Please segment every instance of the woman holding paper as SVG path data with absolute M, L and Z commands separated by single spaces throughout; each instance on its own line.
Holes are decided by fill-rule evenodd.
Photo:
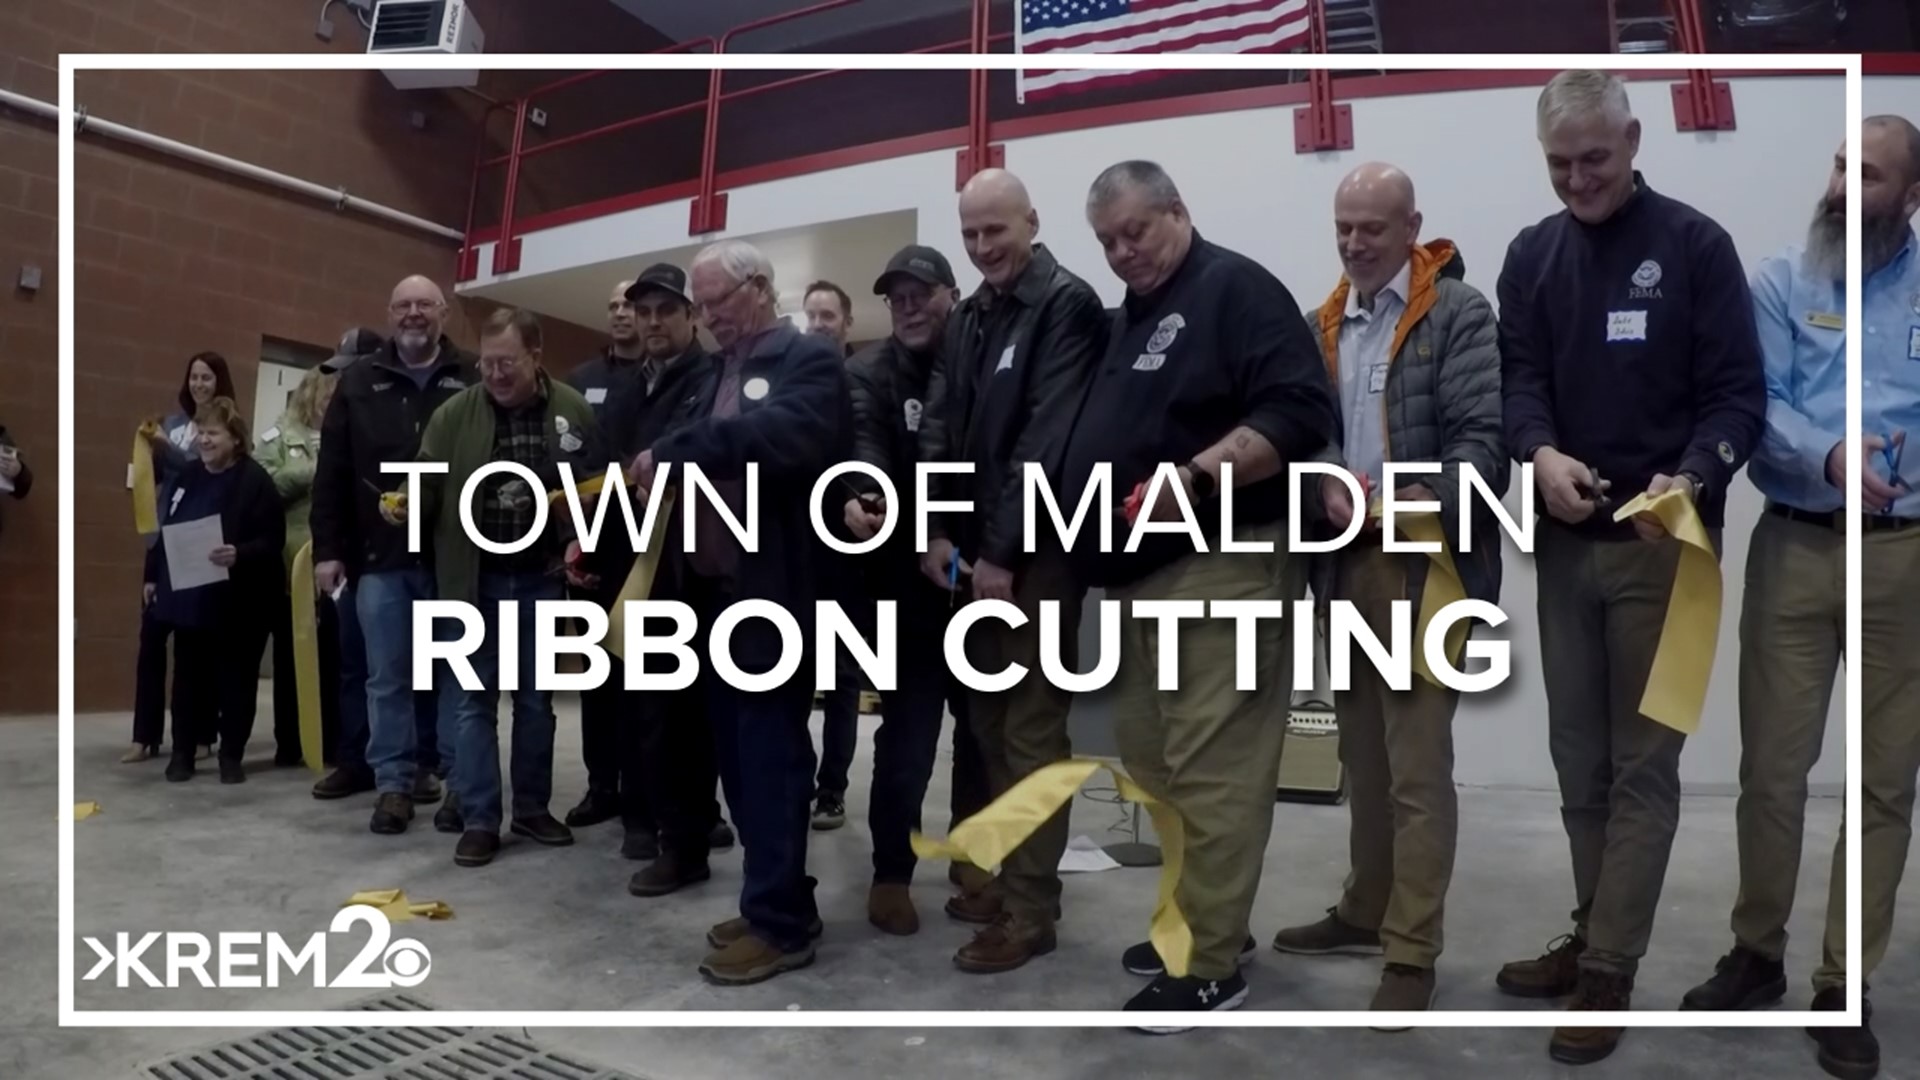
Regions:
M 148 550 L 145 595 L 153 619 L 174 634 L 176 659 L 172 704 L 174 731 L 167 780 L 189 780 L 195 772 L 194 748 L 218 737 L 221 782 L 238 783 L 245 779 L 241 761 L 254 721 L 260 660 L 286 583 L 282 555 L 287 530 L 279 495 L 268 472 L 250 456 L 250 433 L 230 398 L 216 398 L 195 413 L 197 457 L 161 489 L 161 536 Z
M 237 398 L 227 362 L 219 353 L 200 352 L 189 359 L 177 397 L 179 410 L 142 429 L 152 461 L 154 481 L 164 488 L 194 459 L 198 428 L 197 417 L 203 406 L 217 398 Z M 168 629 L 149 615 L 142 620 L 138 657 L 132 746 L 120 760 L 124 763 L 144 762 L 158 754 L 163 733 L 166 702 Z M 159 543 L 156 535 L 146 537 L 150 548 Z M 201 757 L 212 756 L 210 745 Z

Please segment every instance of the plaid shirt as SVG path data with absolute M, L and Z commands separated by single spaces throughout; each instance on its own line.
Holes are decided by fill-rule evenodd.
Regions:
M 535 500 L 545 498 L 546 492 L 530 489 L 523 480 L 503 473 L 490 477 L 480 490 L 476 524 L 481 536 L 498 543 L 512 542 L 526 535 L 535 520 Z M 544 394 L 511 411 L 494 403 L 495 439 L 490 462 L 513 461 L 539 472 L 549 464 L 545 426 L 546 398 Z M 482 554 L 482 569 L 488 572 L 509 573 L 541 572 L 547 569 L 554 553 L 549 538 L 544 538 L 516 555 Z

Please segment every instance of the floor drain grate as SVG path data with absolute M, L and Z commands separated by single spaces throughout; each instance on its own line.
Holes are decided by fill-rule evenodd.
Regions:
M 437 1027 L 377 1028 L 332 1026 L 282 1029 L 223 1043 L 139 1068 L 142 1080 L 642 1080 L 631 1074 L 612 1070 L 571 1056 L 544 1049 L 523 1035 Z M 432 1011 L 432 1006 L 409 995 L 399 994 L 358 1003 L 353 1010 L 379 1012 Z

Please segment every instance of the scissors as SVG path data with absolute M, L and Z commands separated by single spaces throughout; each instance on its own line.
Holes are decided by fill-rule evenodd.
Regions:
M 1612 499 L 1606 492 L 1606 483 L 1597 468 L 1588 467 L 1589 481 L 1585 486 L 1576 484 L 1576 489 L 1599 509 L 1606 509 L 1612 505 Z
M 1889 485 L 1901 491 L 1912 491 L 1900 472 L 1900 465 L 1904 448 L 1904 439 L 1896 439 L 1892 434 L 1882 433 L 1883 445 L 1880 449 L 1880 454 L 1887 461 L 1890 472 Z M 1894 505 L 1890 503 L 1878 512 L 1883 515 L 1891 515 Z
M 957 586 L 959 574 L 960 559 L 957 547 L 950 552 L 948 572 L 949 601 L 950 611 L 957 606 Z

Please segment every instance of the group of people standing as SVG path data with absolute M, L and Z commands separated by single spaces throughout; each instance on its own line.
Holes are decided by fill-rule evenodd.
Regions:
M 737 239 L 615 285 L 608 307 L 613 344 L 560 381 L 546 374 L 537 319 L 502 311 L 484 326 L 477 359 L 440 333 L 445 300 L 431 281 L 409 278 L 391 296 L 392 337 L 341 375 L 308 458 L 316 585 L 365 641 L 365 728 L 346 719 L 354 682 L 342 677 L 337 765 L 316 796 L 377 790 L 372 830 L 397 833 L 433 797 L 433 753 L 452 787 L 435 818 L 464 866 L 489 862 L 501 846 L 496 691 L 412 691 L 409 602 L 438 596 L 480 601 L 494 649 L 498 599 L 615 598 L 636 554 L 619 542 L 583 552 L 556 514 L 548 537 L 517 556 L 482 554 L 462 536 L 449 493 L 487 461 L 518 460 L 555 490 L 560 462 L 593 476 L 615 461 L 643 493 L 663 466 L 698 465 L 741 517 L 746 463 L 758 463 L 760 547 L 747 553 L 703 503 L 691 551 L 670 528 L 651 596 L 689 603 L 705 629 L 728 604 L 761 599 L 803 612 L 817 599 L 898 603 L 899 689 L 883 694 L 873 764 L 871 924 L 888 934 L 916 933 L 913 847 L 946 713 L 955 718 L 953 819 L 968 818 L 1036 769 L 1067 759 L 1069 695 L 1038 676 L 1041 602 L 1062 603 L 1069 670 L 1086 591 L 1125 601 L 1337 598 L 1384 623 L 1391 601 L 1420 596 L 1427 558 L 1385 552 L 1377 514 L 1331 477 L 1309 509 L 1323 536 L 1363 519 L 1356 541 L 1313 562 L 1285 550 L 1288 463 L 1333 462 L 1378 493 L 1388 461 L 1440 461 L 1441 473 L 1397 495 L 1437 503 L 1454 553 L 1462 466 L 1504 493 L 1514 461 L 1529 463 L 1545 510 L 1535 558 L 1551 752 L 1559 778 L 1575 899 L 1569 934 L 1494 976 L 1503 993 L 1569 1003 L 1549 1053 L 1571 1065 L 1605 1059 L 1624 1031 L 1582 1025 L 1581 1013 L 1629 1009 L 1678 825 L 1684 731 L 1640 711 L 1683 545 L 1654 514 L 1616 523 L 1613 508 L 1640 493 L 1678 492 L 1718 545 L 1729 486 L 1743 466 L 1768 501 L 1750 549 L 1740 653 L 1740 886 L 1732 949 L 1683 1007 L 1746 1010 L 1779 1001 L 1806 796 L 1838 660 L 1844 527 L 1844 161 L 1819 204 L 1805 247 L 1769 260 L 1750 283 L 1729 234 L 1704 213 L 1655 190 L 1634 166 L 1641 131 L 1618 78 L 1581 70 L 1556 76 L 1540 97 L 1536 131 L 1561 211 L 1520 232 L 1504 255 L 1497 316 L 1449 241 L 1425 239 L 1410 174 L 1392 165 L 1362 165 L 1339 185 L 1332 214 L 1344 275 L 1311 311 L 1264 267 L 1201 234 L 1171 175 L 1146 160 L 1114 164 L 1091 183 L 1083 216 L 1126 294 L 1115 311 L 1037 240 L 1041 218 L 1019 178 L 999 168 L 976 174 L 959 195 L 960 239 L 983 284 L 963 297 L 946 257 L 922 244 L 899 251 L 872 284 L 891 314 L 888 338 L 846 357 L 851 307 L 838 285 L 807 290 L 815 334 L 780 316 L 771 262 Z M 718 781 L 745 854 L 739 916 L 706 930 L 702 974 L 722 985 L 750 984 L 814 963 L 823 930 L 806 861 L 809 826 L 841 803 L 815 770 L 811 655 L 786 686 L 750 695 L 708 676 L 681 694 L 627 693 L 619 669 L 581 700 L 591 789 L 575 814 L 624 821 L 634 894 L 660 897 L 709 879 L 709 851 L 733 843 L 713 794 Z M 1240 1006 L 1285 727 L 1290 654 L 1273 619 L 1258 624 L 1256 689 L 1234 686 L 1235 624 L 1198 619 L 1167 649 L 1146 619 L 1125 624 L 1115 692 L 1117 738 L 1130 777 L 1181 818 L 1184 862 L 1175 900 L 1191 931 L 1190 955 L 1164 958 L 1150 941 L 1123 950 L 1124 968 L 1152 980 L 1126 1003 L 1148 1030 L 1179 1030 L 1177 1014 Z M 1920 400 L 1908 308 L 1919 310 L 1920 131 L 1880 116 L 1865 131 L 1867 443 L 1867 615 L 1864 636 L 1865 969 L 1845 970 L 1839 847 L 1813 1008 L 1833 1012 L 1883 957 L 1909 841 L 1920 726 L 1907 701 L 1920 677 L 1909 594 L 1920 582 L 1920 505 L 1899 474 L 1897 449 Z M 1351 791 L 1352 869 L 1326 917 L 1276 934 L 1282 954 L 1381 956 L 1376 1011 L 1430 1009 L 1457 833 L 1451 729 L 1458 693 L 1420 679 L 1396 692 L 1364 663 L 1336 703 Z M 980 929 L 953 959 L 964 973 L 1006 973 L 1057 949 L 1064 809 L 991 870 L 954 865 L 946 914 Z M 1106 462 L 1121 493 L 1171 462 L 1209 545 L 1152 535 L 1134 551 L 1096 551 L 1097 529 L 1025 552 L 1021 471 L 1036 462 L 1067 500 Z M 934 495 L 972 501 L 973 512 L 935 516 L 925 553 L 904 528 L 848 571 L 812 534 L 810 492 L 822 471 L 852 457 L 886 471 L 903 506 L 854 474 L 828 514 L 856 540 L 913 517 L 916 463 L 968 463 Z M 553 725 L 550 694 L 514 691 L 510 830 L 549 845 L 572 837 L 549 813 Z M 261 487 L 222 476 L 247 439 L 216 394 L 194 414 L 200 461 L 182 473 L 188 515 Z M 975 668 L 1030 672 L 1007 691 L 973 692 L 953 680 L 940 650 L 948 619 L 968 598 L 1011 601 L 1028 621 L 977 625 L 966 641 Z M 235 510 L 232 558 L 280 584 L 285 521 Z M 518 538 L 543 492 L 508 479 L 481 487 L 476 519 L 488 537 Z M 1822 1066 L 1839 1077 L 1873 1076 L 1879 1048 L 1865 1026 L 1813 1028 Z M 417 507 L 400 504 L 380 463 L 422 457 L 450 464 Z M 1498 601 L 1502 554 L 1484 540 L 1454 561 L 1469 597 Z M 749 672 L 771 668 L 782 644 L 770 625 L 749 621 L 733 636 L 732 655 Z M 1230 464 L 1238 541 L 1272 543 L 1264 554 L 1221 553 L 1217 502 Z M 195 656 L 194 604 L 165 599 L 154 607 Z M 257 658 L 265 616 L 246 633 L 204 639 Z M 421 515 L 429 551 L 407 551 L 407 516 Z M 1162 656 L 1178 658 L 1178 690 L 1155 689 Z M 1139 512 L 1176 519 L 1180 506 L 1164 497 Z M 490 687 L 492 652 L 474 659 Z

